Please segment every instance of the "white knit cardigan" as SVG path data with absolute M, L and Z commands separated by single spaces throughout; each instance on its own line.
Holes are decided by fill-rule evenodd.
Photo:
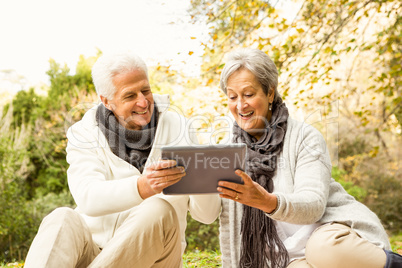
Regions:
M 339 222 L 347 224 L 361 236 L 381 248 L 390 249 L 388 237 L 378 217 L 364 205 L 356 200 L 344 190 L 342 186 L 331 178 L 331 162 L 325 141 L 320 132 L 310 125 L 289 118 L 285 137 L 283 150 L 280 156 L 274 181 L 274 193 L 278 197 L 279 205 L 275 212 L 269 215 L 273 220 L 302 225 L 308 225 L 316 223 L 322 224 L 332 222 Z M 222 211 L 220 217 L 220 245 L 223 267 L 238 267 L 240 255 L 242 204 L 226 199 L 222 199 Z
M 139 170 L 113 153 L 104 135 L 97 125 L 96 116 L 97 105 L 84 114 L 83 119 L 71 126 L 68 131 L 67 160 L 70 166 L 67 172 L 69 187 L 77 206 L 76 211 L 80 213 L 91 231 L 93 239 L 100 247 L 104 247 L 114 234 L 117 222 L 126 215 L 131 208 L 141 204 L 143 200 L 138 192 L 137 181 L 141 174 Z M 146 163 L 146 167 L 161 158 L 161 146 L 172 145 L 188 145 L 196 141 L 191 135 L 188 122 L 180 113 L 169 111 L 169 97 L 165 95 L 159 95 L 153 94 L 154 99 L 158 106 L 159 114 L 158 126 L 152 148 Z M 218 194 L 194 195 L 163 195 L 162 193 L 149 198 L 162 198 L 168 201 L 175 209 L 178 216 L 183 253 L 186 245 L 185 235 L 187 212 L 189 211 L 193 218 L 203 223 L 212 223 L 218 216 L 220 209 L 220 200 Z

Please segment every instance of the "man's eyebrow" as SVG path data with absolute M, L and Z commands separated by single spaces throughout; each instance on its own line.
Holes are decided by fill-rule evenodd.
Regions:
M 124 97 L 128 95 L 136 94 L 136 92 L 132 90 L 129 90 L 125 91 L 122 95 L 122 97 Z

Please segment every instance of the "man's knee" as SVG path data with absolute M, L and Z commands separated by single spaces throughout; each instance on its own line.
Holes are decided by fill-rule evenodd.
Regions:
M 67 220 L 72 220 L 70 221 L 77 220 L 79 217 L 78 213 L 72 209 L 67 207 L 60 207 L 58 208 L 57 208 L 47 215 L 44 219 L 44 221 L 56 221 L 63 222 Z
M 154 216 L 155 222 L 159 222 L 164 224 L 165 225 L 169 225 L 178 226 L 178 221 L 176 212 L 173 206 L 167 201 L 163 199 L 159 198 L 150 198 L 152 199 L 147 199 L 144 203 L 145 209 L 149 214 L 153 214 Z
M 41 224 L 40 228 L 52 229 L 57 228 L 65 228 L 78 230 L 83 231 L 81 230 L 85 225 L 84 221 L 83 220 L 79 214 L 74 210 L 70 208 L 66 207 L 61 207 L 54 210 L 44 218 Z

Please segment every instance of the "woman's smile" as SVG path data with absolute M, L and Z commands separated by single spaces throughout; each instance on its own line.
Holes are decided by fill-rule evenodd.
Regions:
M 252 111 L 245 113 L 240 113 L 239 111 L 239 114 L 242 118 L 246 120 L 250 118 L 251 118 L 251 117 L 254 113 L 254 111 Z

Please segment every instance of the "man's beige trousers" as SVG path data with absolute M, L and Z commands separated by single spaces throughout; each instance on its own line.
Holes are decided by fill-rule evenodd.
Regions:
M 307 242 L 305 258 L 291 262 L 287 268 L 384 268 L 386 261 L 386 255 L 383 249 L 378 247 L 366 240 L 362 238 L 354 231 L 349 227 L 345 225 L 336 223 L 331 223 L 320 227 L 315 231 Z
M 174 209 L 166 200 L 158 198 L 151 198 L 146 200 L 140 205 L 123 214 L 126 215 L 125 219 L 119 218 L 115 233 L 112 238 L 101 251 L 93 241 L 91 234 L 86 224 L 81 216 L 73 210 L 68 208 L 61 208 L 57 209 L 45 217 L 33 242 L 27 256 L 24 268 L 53 268 L 92 267 L 96 268 L 103 267 L 114 268 L 135 267 L 144 268 L 148 267 L 173 268 L 180 267 L 182 262 L 181 253 L 181 247 L 178 218 Z

